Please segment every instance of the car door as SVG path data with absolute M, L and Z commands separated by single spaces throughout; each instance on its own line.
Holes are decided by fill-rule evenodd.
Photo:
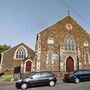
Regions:
M 88 79 L 90 82 L 90 71 L 88 71 Z
M 84 71 L 84 74 L 85 80 L 90 80 L 90 72 L 88 71 Z
M 77 77 L 81 80 L 84 80 L 85 78 L 84 72 L 83 71 L 79 71 L 76 73 Z
M 39 83 L 40 73 L 37 73 L 31 76 L 32 78 L 30 82 L 31 85 L 34 86 L 39 85 Z
M 40 74 L 39 82 L 41 86 L 42 85 L 48 84 L 49 80 L 49 73 L 46 73 L 44 72 Z

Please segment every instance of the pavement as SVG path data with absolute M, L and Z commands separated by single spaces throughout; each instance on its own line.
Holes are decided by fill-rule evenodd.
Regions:
M 12 82 L 0 82 L 0 86 L 5 86 L 14 85 L 15 83 L 15 81 L 10 81 Z
M 57 82 L 63 82 L 63 77 L 57 77 Z

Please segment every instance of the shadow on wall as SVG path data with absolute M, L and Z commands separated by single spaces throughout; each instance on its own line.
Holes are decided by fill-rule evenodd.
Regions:
M 1 74 L 0 72 L 0 77 L 5 74 L 4 73 L 3 71 Z

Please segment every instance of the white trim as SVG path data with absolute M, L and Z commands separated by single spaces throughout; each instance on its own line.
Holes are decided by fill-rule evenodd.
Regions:
M 62 61 L 60 64 L 60 71 L 64 71 L 64 63 Z
M 16 54 L 18 50 L 18 49 L 23 48 L 24 48 L 26 53 L 26 58 L 28 56 L 28 52 L 26 48 L 22 45 L 20 45 L 15 51 L 14 55 L 14 59 L 17 60 L 23 60 L 19 58 L 16 58 Z
M 88 59 L 89 65 L 90 63 L 90 56 L 89 54 Z
M 1 62 L 0 71 L 2 71 L 3 65 L 2 67 L 3 63 L 3 57 L 4 53 L 2 51 L 1 56 Z
M 37 61 L 37 71 L 40 71 L 40 61 Z

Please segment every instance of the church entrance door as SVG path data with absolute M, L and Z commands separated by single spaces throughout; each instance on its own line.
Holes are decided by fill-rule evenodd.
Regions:
M 70 57 L 68 57 L 66 61 L 66 71 L 69 72 L 74 70 L 74 60 Z
M 31 68 L 32 62 L 31 61 L 27 61 L 26 64 L 26 72 L 30 71 L 31 73 Z

